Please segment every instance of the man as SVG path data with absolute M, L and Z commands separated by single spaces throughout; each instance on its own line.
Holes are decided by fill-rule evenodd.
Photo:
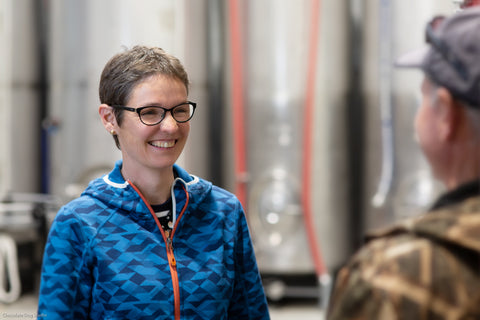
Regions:
M 419 143 L 436 177 L 446 185 L 447 192 L 437 200 L 429 212 L 370 235 L 368 242 L 339 273 L 328 312 L 328 320 L 343 319 L 480 319 L 480 60 L 480 7 L 465 9 L 446 19 L 436 18 L 427 26 L 426 38 L 429 45 L 425 50 L 406 55 L 398 61 L 398 66 L 420 68 L 425 76 L 422 86 L 422 103 L 415 118 L 415 128 Z

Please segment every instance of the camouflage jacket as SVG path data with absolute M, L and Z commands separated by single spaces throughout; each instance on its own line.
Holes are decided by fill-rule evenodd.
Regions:
M 371 319 L 394 320 L 436 319 L 440 320 L 467 319 L 480 319 L 480 196 L 477 183 L 469 185 L 469 192 L 454 192 L 440 200 L 434 208 L 425 215 L 407 220 L 387 229 L 372 234 L 367 244 L 356 253 L 344 268 L 340 270 L 331 299 L 328 314 L 328 320 L 351 319 Z

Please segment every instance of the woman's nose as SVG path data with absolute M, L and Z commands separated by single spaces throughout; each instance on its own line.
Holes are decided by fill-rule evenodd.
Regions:
M 166 112 L 165 116 L 160 125 L 161 126 L 163 130 L 172 130 L 176 129 L 178 125 L 176 121 L 170 112 Z

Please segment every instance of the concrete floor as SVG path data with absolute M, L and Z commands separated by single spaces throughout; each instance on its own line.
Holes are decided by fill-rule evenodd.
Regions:
M 323 313 L 317 303 L 313 302 L 292 302 L 290 303 L 283 303 L 280 305 L 274 305 L 270 306 L 270 310 L 271 320 L 289 320 L 293 319 L 312 320 L 319 320 L 323 319 Z M 0 303 L 0 320 L 9 319 L 13 320 L 20 319 L 36 319 L 37 297 L 32 295 L 24 295 L 17 302 L 7 305 Z

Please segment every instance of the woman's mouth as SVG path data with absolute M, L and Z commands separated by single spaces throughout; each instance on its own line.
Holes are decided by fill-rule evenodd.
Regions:
M 162 148 L 170 148 L 174 146 L 175 144 L 175 140 L 170 140 L 166 141 L 155 141 L 149 142 L 149 144 L 155 147 Z

